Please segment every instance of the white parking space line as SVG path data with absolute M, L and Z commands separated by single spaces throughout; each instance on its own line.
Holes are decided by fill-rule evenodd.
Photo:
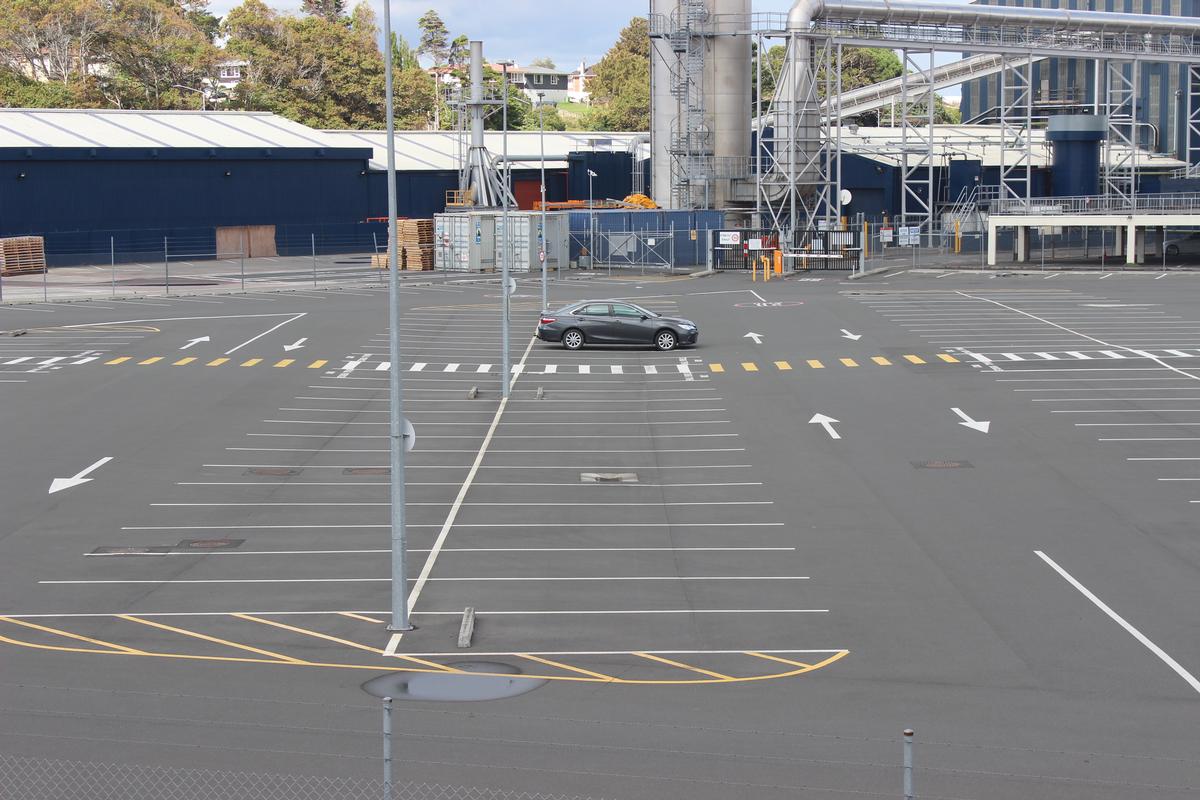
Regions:
M 523 576 L 426 577 L 422 584 L 436 582 L 461 583 L 496 582 L 595 582 L 599 581 L 626 582 L 763 581 L 810 581 L 810 576 L 619 576 Z M 222 578 L 188 579 L 173 578 L 165 579 L 93 579 L 37 580 L 38 585 L 180 585 L 203 584 L 285 584 L 308 583 L 391 583 L 391 577 L 354 577 L 332 578 L 307 577 L 303 578 Z
M 1200 694 L 1200 681 L 1173 658 L 1105 603 L 1044 552 L 1036 549 L 1036 554 L 1079 592 L 1161 660 L 1189 684 L 1194 691 Z
M 443 548 L 443 554 L 500 553 L 619 553 L 666 552 L 670 553 L 691 552 L 718 553 L 793 552 L 798 548 L 769 546 L 757 547 L 715 547 L 566 547 L 559 548 L 537 547 L 513 548 Z M 232 556 L 331 555 L 371 555 L 391 553 L 391 548 L 362 549 L 312 550 L 262 550 L 258 551 L 218 550 L 204 552 L 192 551 L 172 551 L 164 553 L 103 553 L 91 552 L 83 553 L 83 557 L 106 558 L 152 558 L 178 556 L 188 556 L 192 557 L 213 555 Z M 409 548 L 408 553 L 429 553 L 429 549 Z

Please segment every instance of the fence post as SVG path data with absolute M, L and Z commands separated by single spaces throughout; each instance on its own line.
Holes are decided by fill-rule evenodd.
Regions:
M 4 270 L 0 269 L 0 302 L 3 302 L 3 271 Z
M 110 236 L 110 255 L 111 273 L 112 295 L 116 297 L 116 278 L 115 255 L 115 240 L 113 236 Z
M 903 787 L 905 800 L 914 800 L 915 797 L 913 785 L 913 739 L 915 734 L 913 729 L 905 729 L 903 732 L 904 739 L 903 756 L 904 765 L 903 770 Z
M 377 238 L 377 234 L 373 230 L 372 234 L 373 244 L 373 257 L 370 265 L 378 271 L 380 285 L 382 285 L 384 281 L 383 276 L 384 269 L 375 267 L 376 258 L 379 253 Z
M 164 267 L 165 289 L 165 294 L 169 295 L 170 288 L 169 279 L 169 265 L 168 240 L 166 236 L 164 236 L 163 244 L 164 248 Z
M 317 278 L 317 258 L 315 246 L 315 233 L 311 233 L 312 258 L 313 280 L 314 288 L 317 288 L 318 283 Z
M 392 706 L 392 697 L 384 697 L 383 702 L 383 761 L 384 783 L 384 800 L 392 800 L 393 795 L 392 788 L 392 722 L 391 718 Z
M 49 268 L 48 264 L 45 264 L 43 270 L 43 289 L 44 301 L 48 301 L 48 276 Z
M 246 249 L 245 232 L 243 229 L 239 234 L 240 273 L 240 284 L 242 293 L 245 293 L 245 267 Z

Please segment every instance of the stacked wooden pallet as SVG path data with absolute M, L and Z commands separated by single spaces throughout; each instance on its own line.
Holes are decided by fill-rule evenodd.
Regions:
M 433 219 L 419 219 L 417 220 L 398 220 L 396 230 L 396 244 L 400 269 L 420 271 L 434 269 L 434 247 L 435 241 Z M 372 256 L 372 266 L 385 269 L 389 266 L 387 253 L 380 253 Z
M 43 238 L 39 236 L 0 238 L 0 275 L 5 276 L 46 272 L 46 264 Z

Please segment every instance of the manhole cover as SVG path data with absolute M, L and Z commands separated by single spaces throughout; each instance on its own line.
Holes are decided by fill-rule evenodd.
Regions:
M 371 476 L 390 475 L 391 471 L 389 467 L 358 467 L 356 468 L 344 468 L 342 474 L 347 475 L 367 475 Z
M 973 468 L 973 464 L 967 461 L 955 460 L 932 460 L 928 461 L 914 461 L 910 462 L 914 468 L 923 469 L 950 469 Z
M 246 470 L 244 474 L 249 475 L 267 476 L 286 477 L 300 475 L 303 469 L 297 468 L 271 467 L 254 467 Z
M 399 700 L 476 701 L 500 699 L 524 694 L 547 683 L 544 679 L 526 677 L 514 666 L 502 662 L 453 662 L 447 666 L 463 671 L 460 673 L 390 673 L 371 680 L 361 685 L 365 692 L 380 698 L 389 697 Z
M 580 478 L 581 482 L 599 483 L 629 483 L 638 482 L 638 478 L 636 473 L 629 472 L 621 473 L 607 473 L 585 472 L 580 474 Z
M 181 540 L 176 549 L 185 550 L 210 550 L 235 548 L 241 546 L 245 540 L 241 539 L 189 539 Z

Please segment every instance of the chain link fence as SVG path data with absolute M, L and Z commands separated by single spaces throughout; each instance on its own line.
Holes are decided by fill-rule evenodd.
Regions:
M 383 782 L 358 778 L 259 773 L 57 760 L 0 754 L 0 796 L 5 800 L 588 800 L 592 799 L 557 794 L 520 792 L 499 789 L 416 783 L 394 783 L 389 794 Z

